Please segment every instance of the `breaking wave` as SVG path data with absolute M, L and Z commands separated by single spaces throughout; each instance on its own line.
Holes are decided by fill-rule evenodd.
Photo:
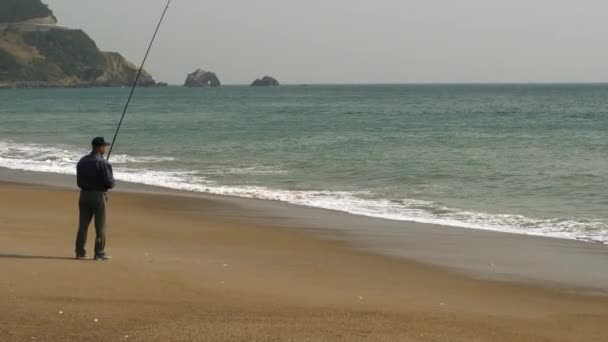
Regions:
M 461 210 L 445 207 L 432 202 L 410 199 L 389 199 L 377 198 L 372 192 L 358 191 L 281 190 L 262 186 L 231 186 L 215 183 L 202 176 L 200 170 L 170 170 L 156 169 L 158 163 L 175 160 L 170 157 L 117 155 L 113 156 L 116 178 L 125 181 L 180 190 L 222 195 L 287 202 L 293 204 L 314 207 L 385 219 L 444 225 L 458 227 L 589 241 L 608 244 L 608 227 L 605 221 L 568 218 L 551 218 L 541 219 L 509 214 L 492 214 Z M 0 167 L 18 170 L 65 174 L 75 174 L 75 164 L 86 151 L 81 151 L 35 144 L 21 144 L 10 142 L 0 142 Z M 249 166 L 240 168 L 231 168 L 211 167 L 202 171 L 206 174 L 278 174 L 287 172 L 261 166 Z

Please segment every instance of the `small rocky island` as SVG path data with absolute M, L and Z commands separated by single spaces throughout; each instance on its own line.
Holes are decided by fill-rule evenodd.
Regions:
M 280 85 L 280 83 L 274 78 L 270 76 L 264 76 L 264 77 L 260 79 L 256 79 L 251 85 L 251 86 L 256 87 L 275 87 Z
M 192 73 L 188 75 L 184 85 L 187 87 L 221 87 L 221 82 L 215 72 L 207 71 L 200 69 L 198 69 Z
M 85 32 L 58 26 L 56 18 L 51 10 L 39 0 L 0 0 L 0 87 L 85 87 L 108 86 L 127 86 L 133 84 L 139 67 L 127 61 L 120 53 L 100 51 L 95 43 Z M 144 70 L 138 83 L 141 86 L 157 86 L 156 81 Z

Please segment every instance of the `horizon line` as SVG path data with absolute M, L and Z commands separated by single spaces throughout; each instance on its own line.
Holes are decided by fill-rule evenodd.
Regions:
M 346 86 L 361 85 L 371 86 L 412 85 L 608 85 L 608 79 L 607 81 L 597 82 L 563 81 L 536 81 L 522 82 L 518 81 L 508 82 L 464 82 L 459 81 L 433 82 L 367 82 L 329 82 L 307 83 L 281 83 L 280 86 Z M 224 83 L 220 86 L 251 86 L 251 83 Z M 167 81 L 168 86 L 184 86 L 184 83 L 168 83 Z

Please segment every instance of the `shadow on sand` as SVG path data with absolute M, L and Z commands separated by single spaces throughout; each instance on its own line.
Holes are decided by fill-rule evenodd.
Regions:
M 70 260 L 74 261 L 77 259 L 68 257 L 44 256 L 31 255 L 9 254 L 4 254 L 0 253 L 0 259 L 22 259 L 43 260 Z

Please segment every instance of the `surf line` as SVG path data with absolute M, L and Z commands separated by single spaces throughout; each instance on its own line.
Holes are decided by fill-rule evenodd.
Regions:
M 110 159 L 113 149 L 116 145 L 117 139 L 123 122 L 134 93 L 143 70 L 145 64 L 155 40 L 172 0 L 168 0 L 163 12 L 157 25 L 147 50 L 137 74 L 133 84 L 128 98 L 124 108 L 119 122 L 112 141 L 112 144 L 108 153 L 107 160 L 111 160 Z

